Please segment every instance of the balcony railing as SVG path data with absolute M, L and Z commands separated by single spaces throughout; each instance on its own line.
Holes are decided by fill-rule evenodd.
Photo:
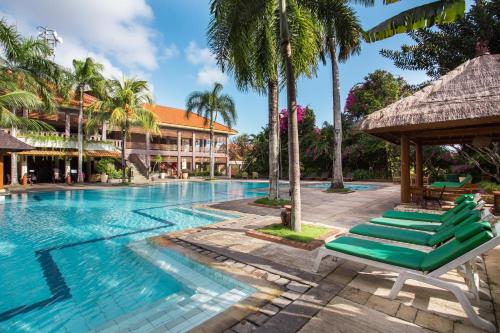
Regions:
M 41 148 L 77 149 L 78 149 L 78 137 L 75 133 L 68 136 L 64 133 L 56 132 L 38 132 L 24 131 L 16 133 L 16 137 L 20 140 L 34 147 Z M 121 140 L 102 140 L 102 135 L 95 135 L 85 138 L 84 145 L 85 149 L 92 150 L 103 150 L 110 151 L 118 149 L 121 149 Z

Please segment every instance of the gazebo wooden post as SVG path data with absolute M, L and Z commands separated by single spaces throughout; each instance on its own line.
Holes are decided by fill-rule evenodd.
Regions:
M 0 191 L 3 191 L 4 187 L 4 175 L 3 177 L 4 171 L 4 153 L 2 152 L 0 152 Z
M 416 153 L 415 164 L 416 185 L 416 187 L 420 188 L 423 187 L 423 154 L 422 150 L 423 148 L 421 143 L 417 141 L 415 148 Z
M 401 160 L 401 203 L 410 203 L 410 174 L 409 151 L 409 140 L 406 134 L 401 135 L 400 143 L 401 155 L 400 154 Z

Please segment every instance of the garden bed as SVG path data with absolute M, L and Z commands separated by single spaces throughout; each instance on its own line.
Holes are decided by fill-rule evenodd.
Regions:
M 327 242 L 343 234 L 343 231 L 333 228 L 322 227 L 309 224 L 302 224 L 302 232 L 298 233 L 285 227 L 281 224 L 272 224 L 256 230 L 248 230 L 245 235 L 264 240 L 289 246 L 305 250 L 310 251 L 322 246 Z
M 283 207 L 284 205 L 288 205 L 291 203 L 290 200 L 282 199 L 270 199 L 266 197 L 264 198 L 260 198 L 252 202 L 250 202 L 247 204 L 254 206 L 279 209 Z

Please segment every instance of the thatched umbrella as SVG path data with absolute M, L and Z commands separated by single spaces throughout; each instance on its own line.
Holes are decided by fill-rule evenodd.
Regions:
M 22 151 L 33 150 L 33 147 L 19 140 L 7 133 L 0 129 L 0 191 L 3 190 L 3 184 L 4 186 L 3 177 L 4 167 L 3 158 L 6 152 L 18 152 Z
M 422 186 L 422 145 L 441 145 L 446 144 L 500 141 L 500 54 L 491 55 L 487 54 L 469 60 L 416 93 L 369 115 L 356 125 L 356 129 L 401 145 L 401 202 L 409 202 L 409 144 L 413 143 L 416 147 L 416 166 L 417 186 Z

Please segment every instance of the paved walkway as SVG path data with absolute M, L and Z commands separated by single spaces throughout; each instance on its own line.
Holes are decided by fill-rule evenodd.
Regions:
M 357 191 L 348 194 L 328 193 L 321 189 L 317 188 L 309 188 L 306 186 L 313 183 L 302 182 L 301 196 L 302 202 L 302 217 L 305 222 L 318 223 L 348 229 L 357 224 L 365 222 L 374 217 L 380 216 L 381 212 L 393 208 L 399 201 L 399 186 L 391 183 L 373 183 L 363 182 L 363 184 L 370 184 L 378 186 L 375 190 L 361 191 Z M 237 211 L 262 216 L 279 216 L 280 212 L 279 209 L 265 208 L 247 205 L 256 199 L 244 199 L 242 200 L 229 201 L 213 206 L 213 207 L 221 209 Z M 283 191 L 281 196 L 286 197 L 287 193 Z
M 417 282 L 409 281 L 395 300 L 389 300 L 388 294 L 396 277 L 394 273 L 348 262 L 335 262 L 325 259 L 318 274 L 311 269 L 318 250 L 307 251 L 246 236 L 245 232 L 266 225 L 279 222 L 279 210 L 247 205 L 250 200 L 239 200 L 213 205 L 213 209 L 224 209 L 241 212 L 242 218 L 182 232 L 168 236 L 189 250 L 218 260 L 238 270 L 238 276 L 258 272 L 258 276 L 268 281 L 281 281 L 282 294 L 259 306 L 245 308 L 245 316 L 231 317 L 231 311 L 224 317 L 214 317 L 207 327 L 204 323 L 193 331 L 200 332 L 224 331 L 229 333 L 260 332 L 302 333 L 331 332 L 382 332 L 436 332 L 447 333 L 482 332 L 471 325 L 458 302 L 450 292 Z M 372 191 L 360 191 L 346 195 L 325 193 L 318 189 L 306 188 L 302 189 L 303 207 L 303 217 L 305 221 L 345 228 L 367 221 L 369 217 L 379 216 L 385 210 L 394 207 L 399 198 L 399 188 L 391 184 L 383 184 L 379 189 Z M 488 275 L 480 271 L 482 281 L 489 281 L 490 285 L 483 283 L 483 299 L 473 304 L 475 311 L 484 318 L 493 321 L 500 317 L 500 267 L 500 249 L 494 249 L 485 258 Z M 456 271 L 452 271 L 443 277 L 455 282 L 465 289 L 463 278 Z M 237 309 L 241 314 L 241 306 Z

